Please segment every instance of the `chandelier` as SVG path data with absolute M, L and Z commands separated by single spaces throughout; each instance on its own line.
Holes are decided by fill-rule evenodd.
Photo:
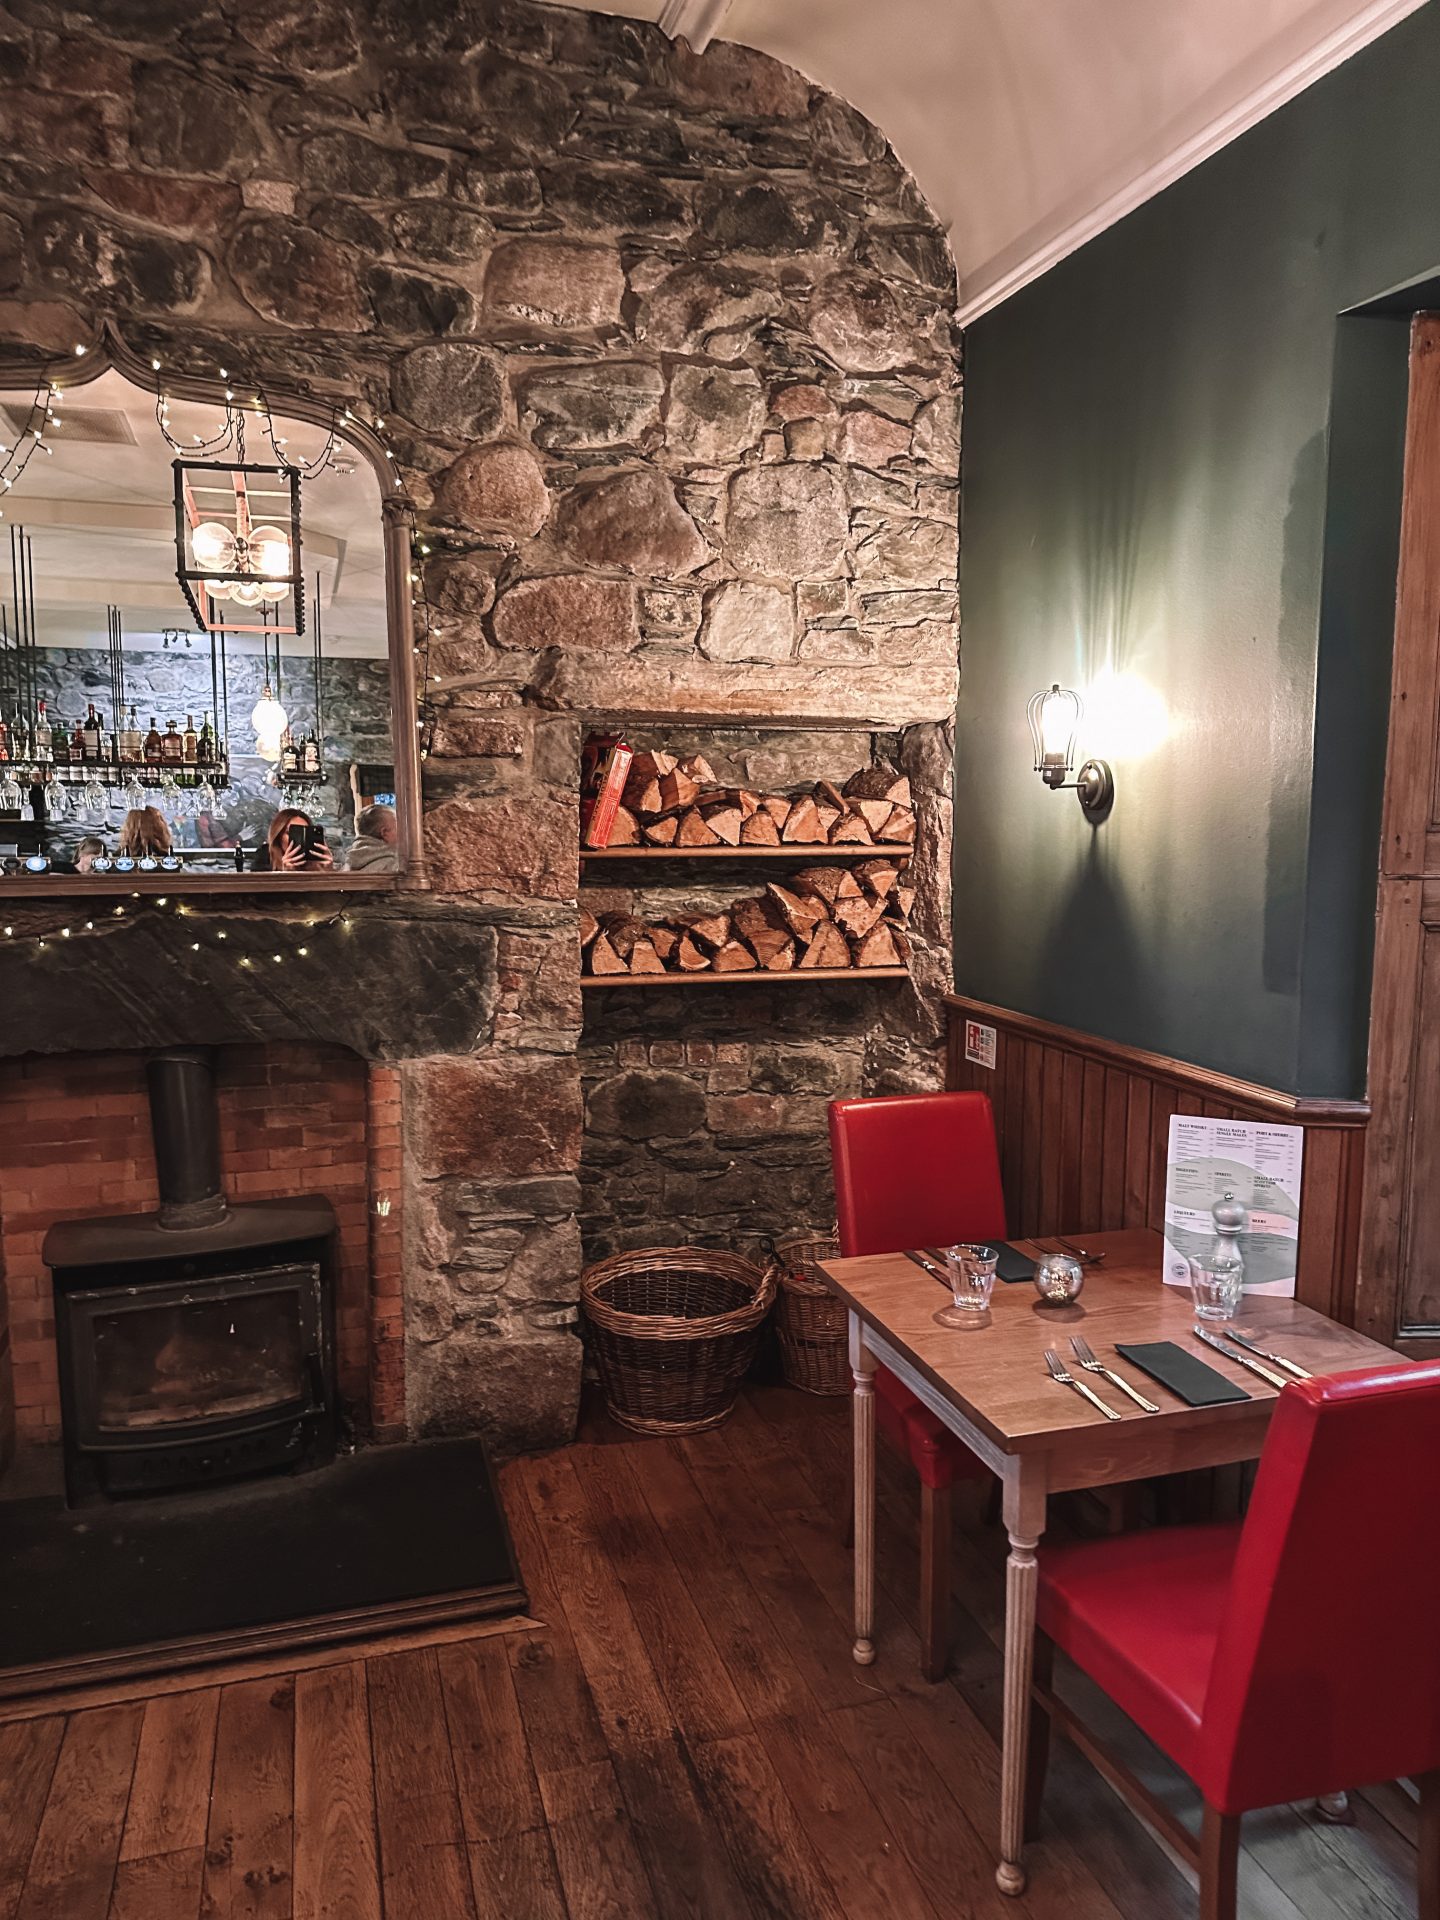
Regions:
M 305 622 L 300 523 L 300 473 L 293 467 L 175 460 L 177 577 L 201 632 L 303 635 Z

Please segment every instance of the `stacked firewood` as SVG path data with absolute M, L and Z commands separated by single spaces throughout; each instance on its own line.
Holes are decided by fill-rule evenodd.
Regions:
M 776 847 L 784 845 L 869 844 L 909 848 L 916 837 L 909 779 L 885 767 L 862 769 L 840 788 L 826 781 L 791 794 L 765 794 L 721 783 L 702 755 L 681 759 L 660 751 L 636 753 L 608 842 L 609 847 L 703 848 L 708 847 Z
M 650 923 L 621 912 L 596 917 L 581 910 L 581 936 L 585 972 L 595 975 L 856 969 L 899 966 L 909 957 L 905 929 L 915 892 L 905 879 L 906 857 L 870 857 L 852 866 L 810 865 L 767 886 L 763 893 L 735 901 L 728 910 L 698 912 Z

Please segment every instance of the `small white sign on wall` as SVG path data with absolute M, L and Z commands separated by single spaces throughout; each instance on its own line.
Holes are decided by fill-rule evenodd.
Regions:
M 965 1024 L 965 1057 L 968 1062 L 993 1071 L 996 1066 L 996 1029 L 973 1020 L 967 1020 Z

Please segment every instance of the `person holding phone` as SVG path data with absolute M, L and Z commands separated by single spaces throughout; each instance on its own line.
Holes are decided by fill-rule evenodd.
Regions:
M 301 810 L 286 807 L 275 814 L 268 830 L 266 846 L 256 853 L 253 871 L 287 872 L 333 869 L 334 860 L 322 827 Z

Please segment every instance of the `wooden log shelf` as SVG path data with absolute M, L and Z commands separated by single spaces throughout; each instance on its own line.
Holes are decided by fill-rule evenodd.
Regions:
M 632 845 L 601 848 L 580 848 L 580 862 L 667 862 L 691 860 L 800 860 L 813 864 L 820 858 L 827 862 L 885 856 L 901 862 L 909 859 L 912 849 L 907 846 L 895 847 L 871 844 L 832 844 L 795 843 L 779 846 L 759 846 L 642 847 Z
M 902 967 L 813 968 L 776 971 L 757 969 L 731 972 L 699 971 L 690 973 L 670 972 L 629 973 L 610 975 L 581 975 L 583 990 L 621 987 L 676 987 L 745 984 L 802 984 L 815 982 L 848 981 L 855 983 L 909 979 L 909 969 Z

